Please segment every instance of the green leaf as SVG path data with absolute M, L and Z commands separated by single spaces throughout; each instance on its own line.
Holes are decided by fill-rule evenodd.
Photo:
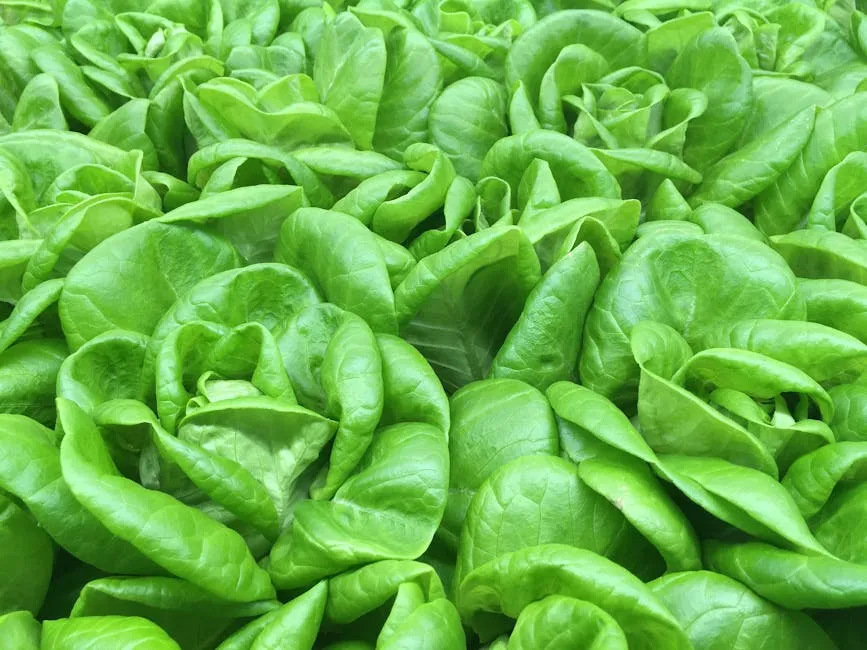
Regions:
M 470 573 L 460 585 L 457 602 L 464 620 L 486 640 L 492 639 L 509 624 L 503 616 L 514 619 L 531 603 L 552 595 L 560 595 L 593 603 L 610 615 L 623 631 L 631 648 L 646 649 L 661 647 L 686 649 L 690 647 L 686 634 L 670 613 L 640 580 L 618 565 L 589 551 L 556 544 L 549 544 L 529 548 L 502 556 Z
M 796 610 L 808 608 L 831 609 L 863 606 L 867 601 L 867 592 L 864 587 L 867 574 L 863 565 L 846 562 L 830 557 L 807 555 L 758 542 L 737 544 L 709 541 L 705 548 L 705 558 L 709 569 L 721 573 L 741 582 L 761 596 L 783 607 Z
M 711 650 L 771 650 L 783 642 L 787 648 L 809 650 L 832 650 L 836 647 L 821 628 L 807 615 L 781 608 L 761 598 L 738 582 L 722 575 L 706 571 L 666 575 L 649 584 L 654 593 L 685 627 L 694 646 Z M 753 623 L 744 627 L 745 616 Z
M 794 276 L 781 258 L 765 245 L 739 237 L 716 235 L 698 235 L 663 230 L 642 237 L 629 248 L 622 261 L 602 282 L 586 321 L 580 371 L 581 383 L 627 408 L 633 408 L 637 386 L 638 370 L 629 348 L 628 335 L 639 321 L 649 320 L 667 324 L 680 332 L 691 345 L 699 348 L 705 332 L 722 322 L 753 318 L 801 319 L 804 315 L 804 306 Z M 749 268 L 733 261 L 750 258 Z
M 512 379 L 490 379 L 472 383 L 455 393 L 451 399 L 451 425 L 449 443 L 450 461 L 449 498 L 440 533 L 445 540 L 455 546 L 474 493 L 496 469 L 517 458 L 535 454 L 556 456 L 559 449 L 557 430 L 552 411 L 543 394 L 528 384 Z
M 18 610 L 26 610 L 35 615 L 41 607 L 47 593 L 53 567 L 54 555 L 53 543 L 46 533 L 29 514 L 4 496 L 0 496 L 0 567 L 5 577 L 3 585 L 0 589 L 0 612 L 10 612 Z
M 781 543 L 814 555 L 831 556 L 812 534 L 792 497 L 776 480 L 761 472 L 716 458 L 661 455 L 657 469 L 661 476 L 672 483 L 692 500 L 719 518 L 751 535 L 776 543 Z
M 326 27 L 315 62 L 313 77 L 323 103 L 334 111 L 350 132 L 357 145 L 364 150 L 372 147 L 379 107 L 383 94 L 387 65 L 386 45 L 382 33 L 378 30 L 364 27 L 356 17 L 348 13 L 342 13 Z
M 103 616 L 129 616 L 146 618 L 160 626 L 183 647 L 200 647 L 214 643 L 236 619 L 244 619 L 271 611 L 280 606 L 276 601 L 261 601 L 250 603 L 234 603 L 215 596 L 192 584 L 176 578 L 164 577 L 112 577 L 92 580 L 81 589 L 70 614 L 72 618 Z
M 479 179 L 484 156 L 496 142 L 507 135 L 506 112 L 507 93 L 502 85 L 492 80 L 479 77 L 469 77 L 459 80 L 445 88 L 436 99 L 430 109 L 429 125 L 432 141 L 451 158 L 457 173 L 475 182 Z
M 574 379 L 584 320 L 599 281 L 599 271 L 595 255 L 588 244 L 582 243 L 577 248 L 554 264 L 545 274 L 528 297 L 521 315 L 509 333 L 493 361 L 490 373 L 490 377 L 507 377 L 524 381 L 543 391 L 555 381 Z
M 379 430 L 355 474 L 342 484 L 331 501 L 303 501 L 297 505 L 292 525 L 273 547 L 270 556 L 270 572 L 275 584 L 283 588 L 292 588 L 309 584 L 319 579 L 361 564 L 382 559 L 412 559 L 418 557 L 430 544 L 445 507 L 448 483 L 448 458 L 445 436 L 436 428 L 419 422 L 393 425 Z
M 498 469 L 481 485 L 472 500 L 462 528 L 455 572 L 455 583 L 459 585 L 466 576 L 475 569 L 505 554 L 522 549 L 552 543 L 574 546 L 629 564 L 636 553 L 636 532 L 626 526 L 617 508 L 598 495 L 579 478 L 579 467 L 568 461 L 552 456 L 532 455 L 516 459 Z
M 61 320 L 69 346 L 75 350 L 92 338 L 111 329 L 125 329 L 149 335 L 174 301 L 202 279 L 237 265 L 238 255 L 227 242 L 205 232 L 187 227 L 151 221 L 121 232 L 99 244 L 84 257 L 69 274 L 59 304 Z M 114 297 L 120 292 L 135 299 L 120 305 Z
M 143 618 L 120 616 L 103 616 L 99 617 L 75 618 L 46 621 L 43 626 L 40 650 L 96 650 L 101 647 L 120 647 L 133 644 L 145 644 L 154 650 L 180 650 L 180 646 L 155 624 Z
M 540 277 L 539 263 L 530 243 L 519 229 L 509 228 L 491 228 L 455 242 L 438 252 L 423 259 L 414 267 L 395 291 L 395 308 L 402 337 L 419 349 L 437 373 L 447 391 L 452 391 L 470 382 L 487 376 L 492 363 L 509 330 L 518 319 L 525 300 Z
M 816 112 L 815 108 L 811 107 L 804 110 L 779 126 L 722 159 L 706 171 L 702 182 L 689 199 L 694 205 L 709 202 L 717 202 L 730 207 L 737 207 L 757 195 L 770 185 L 789 167 L 805 146 L 811 134 Z
M 296 267 L 309 276 L 328 301 L 365 319 L 375 332 L 392 333 L 396 332 L 395 313 L 395 297 L 392 291 L 384 256 L 373 234 L 354 218 L 332 211 L 326 211 L 315 208 L 302 208 L 293 213 L 283 224 L 275 255 L 277 261 Z M 340 255 L 327 257 L 322 252 L 326 250 Z
M 665 75 L 671 88 L 691 88 L 699 90 L 707 96 L 708 109 L 689 124 L 683 161 L 702 172 L 725 155 L 737 140 L 745 124 L 752 105 L 752 73 L 746 62 L 739 54 L 733 37 L 723 28 L 714 28 L 697 35 L 679 54 Z
M 822 230 L 799 230 L 783 235 L 777 235 L 771 238 L 771 245 L 786 261 L 798 277 L 816 279 L 834 279 L 847 280 L 861 284 L 867 284 L 867 245 L 840 233 Z
M 168 571 L 228 600 L 242 602 L 272 598 L 274 592 L 267 573 L 258 567 L 240 536 L 197 510 L 180 502 L 168 495 L 147 489 L 119 475 L 92 420 L 72 402 L 60 399 L 58 403 L 59 419 L 65 433 L 61 447 L 61 460 L 63 475 L 79 502 L 99 519 L 118 538 L 126 540 L 143 554 Z M 123 501 L 125 508 L 117 509 L 116 503 Z
M 386 40 L 387 56 L 382 94 L 377 113 L 373 143 L 376 150 L 399 160 L 409 145 L 428 141 L 429 114 L 442 86 L 442 82 L 439 59 L 432 45 L 423 35 L 412 29 L 399 29 L 391 31 Z M 370 70 L 366 69 L 365 74 L 369 74 Z
M 581 197 L 597 197 L 620 198 L 620 189 L 614 177 L 587 147 L 565 135 L 549 131 L 535 130 L 501 139 L 494 144 L 484 158 L 480 173 L 481 177 L 496 176 L 508 182 L 516 195 L 524 172 L 534 159 L 541 159 L 548 162 L 563 200 Z

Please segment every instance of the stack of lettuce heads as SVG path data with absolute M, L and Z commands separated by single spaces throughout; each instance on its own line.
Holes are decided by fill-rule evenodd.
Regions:
M 863 649 L 867 609 L 867 19 L 852 0 L 544 0 L 361 0 L 355 5 L 307 0 L 0 0 L 0 650 L 48 650 L 835 650 Z

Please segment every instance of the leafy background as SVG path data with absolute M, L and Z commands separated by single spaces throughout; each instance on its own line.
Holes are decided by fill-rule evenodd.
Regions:
M 0 0 L 0 649 L 331 650 L 852 650 L 863 647 L 867 580 L 867 23 L 858 3 L 714 0 L 359 0 Z

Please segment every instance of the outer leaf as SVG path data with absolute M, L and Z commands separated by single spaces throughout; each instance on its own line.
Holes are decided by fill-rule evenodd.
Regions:
M 465 521 L 466 513 L 475 492 L 496 469 L 515 459 L 529 455 L 557 455 L 559 447 L 557 430 L 552 411 L 545 398 L 538 390 L 527 384 L 513 379 L 491 379 L 472 383 L 456 392 L 451 399 L 451 408 L 449 498 L 440 533 L 446 540 L 456 547 L 458 537 Z
M 831 609 L 863 606 L 867 601 L 867 568 L 861 565 L 842 561 L 832 557 L 810 556 L 757 542 L 734 544 L 710 541 L 706 544 L 705 557 L 708 568 L 738 580 L 760 595 L 777 604 L 790 609 L 802 609 L 806 608 Z
M 212 644 L 235 619 L 256 616 L 280 607 L 276 601 L 262 601 L 251 603 L 232 603 L 217 597 L 183 580 L 165 577 L 150 577 L 140 578 L 116 577 L 93 580 L 84 585 L 70 613 L 71 617 L 118 616 L 137 616 L 146 618 L 160 626 L 183 647 L 199 647 Z
M 540 273 L 538 261 L 529 242 L 517 228 L 491 228 L 456 242 L 437 253 L 424 258 L 410 272 L 395 292 L 396 312 L 402 336 L 422 352 L 440 377 L 448 392 L 487 375 L 494 357 L 512 325 L 518 318 L 525 299 L 538 280 Z
M 96 650 L 102 647 L 121 647 L 133 645 L 143 645 L 154 650 L 180 650 L 180 646 L 169 637 L 161 628 L 144 618 L 119 616 L 95 617 L 63 619 L 44 622 L 40 650 Z
M 53 433 L 32 420 L 21 416 L 5 415 L 0 417 L 0 441 L 5 450 L 0 466 L 0 487 L 21 499 L 40 524 L 57 543 L 79 559 L 104 570 L 132 574 L 152 574 L 158 570 L 156 565 L 140 554 L 127 542 L 114 536 L 88 511 L 83 509 L 62 477 L 59 453 L 56 447 Z
M 372 147 L 379 105 L 382 97 L 387 64 L 386 46 L 380 30 L 363 27 L 356 17 L 349 13 L 341 13 L 325 30 L 315 64 L 313 77 L 321 98 L 325 105 L 334 110 L 350 131 L 357 145 L 364 150 Z
M 670 612 L 655 598 L 644 584 L 621 567 L 589 551 L 551 543 L 504 555 L 470 573 L 460 586 L 458 598 L 459 609 L 465 619 L 485 639 L 493 638 L 502 629 L 504 621 L 489 616 L 494 613 L 516 618 L 531 603 L 551 595 L 561 595 L 590 602 L 600 607 L 615 619 L 625 634 L 630 648 L 647 649 L 662 647 L 687 649 L 691 646 L 685 634 Z
M 176 299 L 205 277 L 235 266 L 238 261 L 237 255 L 229 244 L 207 233 L 186 227 L 147 222 L 137 227 L 121 232 L 97 246 L 76 265 L 67 278 L 60 300 L 59 311 L 67 341 L 74 350 L 92 338 L 111 329 L 125 329 L 149 335 L 163 315 Z M 121 293 L 135 299 L 120 304 L 115 297 Z
M 91 420 L 74 403 L 59 399 L 58 403 L 59 417 L 65 432 L 61 452 L 64 477 L 77 499 L 113 533 L 122 539 L 126 539 L 144 555 L 178 576 L 228 600 L 243 602 L 273 597 L 274 592 L 266 573 L 257 567 L 241 537 L 197 510 L 185 505 L 165 494 L 148 490 L 117 474 L 99 433 Z M 121 510 L 115 507 L 119 501 L 127 506 Z
M 777 481 L 761 472 L 713 458 L 678 456 L 661 456 L 658 471 L 667 480 L 672 482 L 691 499 L 716 516 L 754 536 L 778 543 L 784 543 L 815 555 L 830 555 L 813 536 L 791 496 Z
M 506 338 L 491 366 L 490 377 L 508 377 L 521 380 L 543 390 L 556 381 L 574 379 L 585 315 L 588 311 L 599 280 L 599 271 L 595 255 L 588 243 L 582 243 L 577 248 L 554 264 L 546 273 L 527 298 L 522 314 Z
M 583 483 L 576 465 L 560 458 L 536 455 L 519 458 L 497 469 L 482 485 L 473 498 L 462 529 L 455 572 L 455 583 L 459 585 L 471 571 L 505 554 L 522 549 L 550 543 L 563 544 L 588 550 L 610 558 L 617 557 L 622 563 L 635 552 L 634 531 L 625 526 L 617 508 L 609 504 Z
M 362 563 L 388 558 L 411 559 L 420 556 L 430 543 L 445 506 L 448 459 L 443 433 L 428 425 L 418 423 L 394 425 L 379 431 L 355 475 L 343 483 L 331 501 L 304 501 L 297 506 L 291 528 L 278 541 L 270 554 L 270 571 L 275 584 L 288 588 L 304 585 Z
M 377 113 L 373 145 L 376 150 L 396 159 L 400 158 L 407 147 L 415 143 L 428 141 L 428 115 L 439 92 L 442 83 L 439 58 L 430 42 L 418 30 L 393 30 L 386 41 L 388 53 L 385 67 L 383 92 Z M 366 68 L 363 74 L 370 75 L 370 69 Z M 352 116 L 353 121 L 358 120 L 357 115 Z
M 778 235 L 771 238 L 771 244 L 783 257 L 798 277 L 820 279 L 825 278 L 847 280 L 865 285 L 867 281 L 867 245 L 840 233 L 822 230 L 798 230 L 785 235 Z
M 737 207 L 758 194 L 775 181 L 792 163 L 802 150 L 811 135 L 816 110 L 811 106 L 766 134 L 722 159 L 706 171 L 702 182 L 691 197 L 691 203 L 717 202 L 730 207 Z
M 430 109 L 430 129 L 433 142 L 450 157 L 458 173 L 475 182 L 479 179 L 483 160 L 486 154 L 497 141 L 506 136 L 508 131 L 505 117 L 507 94 L 503 86 L 492 80 L 480 77 L 468 77 L 451 84 L 437 97 Z
M 372 233 L 355 219 L 339 213 L 310 208 L 296 210 L 283 224 L 276 252 L 277 260 L 298 268 L 307 274 L 321 290 L 327 300 L 364 318 L 375 332 L 393 333 L 396 329 L 394 299 L 384 257 Z
M 706 650 L 771 650 L 783 645 L 794 650 L 832 650 L 836 647 L 821 628 L 807 615 L 782 609 L 764 600 L 739 583 L 719 574 L 703 571 L 668 575 L 654 581 L 650 586 L 654 593 L 683 624 L 694 646 Z
M 579 476 L 588 486 L 611 502 L 623 515 L 661 554 L 669 571 L 693 570 L 701 566 L 701 555 L 698 539 L 688 520 L 654 477 L 648 468 L 637 462 L 600 457 L 583 460 L 579 466 Z

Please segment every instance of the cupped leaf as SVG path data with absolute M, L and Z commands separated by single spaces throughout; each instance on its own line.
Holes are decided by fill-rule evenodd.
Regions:
M 622 630 L 614 619 L 602 609 L 586 601 L 557 595 L 552 595 L 530 604 L 523 609 L 508 640 L 508 650 L 531 650 L 542 647 L 551 650 L 566 650 L 573 647 L 600 648 L 608 648 L 612 650 L 626 650 L 628 646 L 626 638 Z
M 435 147 L 425 144 L 413 144 L 403 152 L 404 163 L 412 170 L 427 173 L 426 178 L 412 188 L 405 194 L 386 201 L 379 205 L 373 214 L 370 225 L 373 231 L 391 241 L 402 242 L 431 214 L 444 203 L 449 188 L 455 177 L 455 171 L 450 159 Z
M 582 548 L 623 563 L 635 565 L 636 535 L 615 507 L 602 498 L 579 478 L 579 467 L 569 461 L 554 457 L 536 455 L 517 459 L 499 468 L 482 485 L 473 498 L 462 529 L 455 571 L 455 583 L 460 585 L 464 577 L 476 568 L 510 552 L 543 544 L 556 543 Z
M 525 169 L 537 158 L 548 162 L 563 199 L 583 197 L 596 197 L 619 198 L 620 189 L 615 178 L 589 148 L 562 134 L 544 130 L 535 130 L 519 135 L 508 136 L 496 142 L 487 153 L 482 164 L 480 176 L 495 176 L 506 180 L 516 194 Z
M 313 77 L 323 103 L 335 112 L 349 130 L 357 145 L 364 150 L 372 148 L 379 106 L 383 93 L 387 64 L 387 54 L 385 41 L 381 32 L 376 29 L 364 27 L 356 17 L 349 13 L 342 13 L 325 28 L 321 43 L 315 61 Z
M 382 358 L 373 332 L 363 320 L 354 316 L 345 319 L 336 330 L 327 347 L 321 369 L 322 383 L 328 399 L 328 412 L 340 421 L 332 446 L 330 464 L 323 485 L 314 487 L 310 494 L 317 499 L 329 499 L 351 474 L 369 447 L 383 412 L 385 396 L 382 373 Z
M 113 616 L 101 616 L 63 619 L 47 621 L 43 624 L 42 633 L 41 648 L 47 650 L 94 650 L 101 645 L 107 644 L 113 647 L 120 647 L 138 644 L 145 644 L 154 650 L 180 650 L 180 646 L 163 630 L 153 622 L 141 617 Z
M 490 379 L 472 383 L 457 391 L 451 398 L 451 426 L 449 437 L 450 471 L 449 478 L 449 497 L 440 532 L 441 536 L 455 547 L 471 501 L 476 491 L 496 469 L 515 459 L 530 455 L 556 456 L 559 450 L 558 432 L 552 411 L 544 395 L 528 384 L 512 379 Z
M 732 347 L 756 352 L 800 369 L 817 382 L 837 382 L 863 374 L 867 360 L 867 345 L 843 332 L 821 324 L 779 320 L 744 320 L 723 326 L 708 334 L 705 339 L 706 347 Z
M 506 377 L 521 380 L 543 390 L 556 381 L 574 379 L 585 316 L 589 308 L 599 280 L 599 270 L 595 255 L 589 244 L 581 243 L 577 248 L 554 264 L 544 275 L 528 297 L 521 315 L 507 336 L 491 365 L 490 377 Z
M 312 411 L 268 397 L 236 397 L 202 406 L 191 413 L 182 421 L 178 431 L 179 444 L 164 439 L 164 445 L 193 459 L 182 447 L 187 447 L 204 458 L 208 456 L 227 460 L 243 468 L 244 472 L 237 472 L 240 480 L 254 479 L 259 485 L 250 484 L 255 490 L 257 500 L 262 489 L 270 499 L 270 505 L 266 503 L 256 510 L 262 514 L 262 521 L 271 520 L 270 509 L 274 508 L 275 525 L 263 526 L 270 532 L 283 530 L 291 522 L 293 510 L 306 489 L 305 474 L 317 461 L 324 447 L 334 434 L 335 423 Z M 239 498 L 244 492 L 238 492 L 230 497 Z M 210 495 L 217 502 L 219 495 Z
M 698 539 L 689 521 L 645 465 L 632 460 L 599 457 L 584 459 L 579 466 L 579 476 L 592 489 L 608 500 L 656 549 L 662 557 L 669 572 L 698 569 L 701 565 L 701 555 Z M 628 560 L 622 564 L 633 564 Z
M 839 442 L 821 448 L 803 456 L 792 464 L 782 482 L 788 490 L 804 517 L 811 517 L 819 512 L 826 503 L 838 485 L 853 481 L 860 481 L 867 476 L 867 446 L 859 442 Z
M 480 178 L 482 163 L 486 154 L 496 142 L 507 135 L 506 113 L 507 95 L 505 88 L 495 81 L 481 77 L 468 77 L 457 81 L 444 89 L 431 106 L 429 121 L 432 141 L 450 157 L 458 173 L 474 182 Z
M 383 387 L 383 408 L 380 426 L 402 422 L 423 422 L 433 425 L 445 433 L 449 432 L 450 417 L 448 399 L 440 383 L 432 369 L 421 354 L 412 346 L 396 336 L 380 334 L 376 337 L 382 359 Z
M 622 629 L 631 648 L 689 648 L 690 644 L 685 633 L 672 615 L 640 580 L 621 567 L 590 551 L 549 543 L 504 555 L 478 568 L 468 575 L 459 587 L 458 605 L 463 617 L 484 640 L 489 640 L 508 627 L 508 618 L 516 619 L 530 603 L 552 595 L 560 595 L 590 602 L 607 612 Z
M 180 502 L 166 494 L 147 489 L 119 475 L 92 420 L 72 402 L 58 399 L 59 419 L 65 433 L 61 447 L 61 462 L 64 477 L 77 500 L 117 537 L 126 540 L 145 556 L 174 574 L 228 600 L 242 602 L 272 598 L 274 592 L 267 573 L 258 567 L 240 535 L 213 520 L 203 513 Z M 127 506 L 121 510 L 115 507 L 119 501 Z
M 360 564 L 381 559 L 413 559 L 421 555 L 431 542 L 445 506 L 448 484 L 448 458 L 446 442 L 442 432 L 429 425 L 418 423 L 395 424 L 379 430 L 355 474 L 342 484 L 331 501 L 302 501 L 296 508 L 292 524 L 271 550 L 269 568 L 273 581 L 282 588 L 301 586 Z
M 286 217 L 305 203 L 301 188 L 294 186 L 269 185 L 244 187 L 214 194 L 184 205 L 161 217 L 160 221 L 167 223 L 185 223 L 209 224 L 233 244 L 248 263 L 264 262 L 272 259 L 281 226 Z
M 395 313 L 395 297 L 392 291 L 384 256 L 373 234 L 356 219 L 336 212 L 310 208 L 302 208 L 293 213 L 283 224 L 276 250 L 276 260 L 295 267 L 309 276 L 328 301 L 365 319 L 374 331 L 388 333 L 396 332 Z
M 445 597 L 445 593 L 440 579 L 431 566 L 419 562 L 407 560 L 382 560 L 332 578 L 329 582 L 330 586 L 326 612 L 328 618 L 335 623 L 343 624 L 352 622 L 387 603 L 403 584 L 411 583 L 419 588 L 425 600 L 434 600 Z
M 306 307 L 319 302 L 319 295 L 309 280 L 295 268 L 280 263 L 261 263 L 216 273 L 204 278 L 181 295 L 165 313 L 154 329 L 150 343 L 151 354 L 157 353 L 171 332 L 184 325 L 196 321 L 208 322 L 227 327 L 235 327 L 248 323 L 259 323 L 270 331 L 274 331 L 287 320 Z
M 77 349 L 90 339 L 112 329 L 124 329 L 150 335 L 163 315 L 179 296 L 184 294 L 203 278 L 238 265 L 238 254 L 225 240 L 193 228 L 150 221 L 115 235 L 95 247 L 74 267 L 68 276 L 60 299 L 59 310 L 66 338 L 72 348 Z M 119 292 L 132 299 L 121 304 L 115 299 Z
M 528 240 L 518 228 L 491 228 L 455 242 L 442 250 L 421 260 L 397 288 L 394 295 L 398 323 L 402 337 L 419 349 L 437 373 L 447 391 L 453 391 L 470 382 L 487 376 L 494 358 L 513 324 L 517 321 L 526 298 L 540 277 L 539 263 Z
M 552 408 L 558 417 L 573 424 L 614 448 L 652 464 L 656 463 L 656 455 L 623 412 L 607 399 L 589 389 L 570 382 L 557 382 L 549 387 L 546 394 Z
M 602 55 L 613 70 L 640 61 L 641 43 L 641 31 L 626 22 L 603 12 L 580 10 L 568 10 L 543 18 L 518 39 L 509 52 L 506 65 L 507 83 L 511 88 L 518 80 L 523 83 L 529 96 L 534 98 L 538 96 L 544 74 L 563 48 L 570 44 L 581 43 Z
M 830 650 L 837 648 L 817 623 L 805 614 L 780 608 L 760 597 L 738 582 L 722 575 L 706 571 L 697 571 L 667 575 L 649 584 L 653 592 L 684 626 L 694 647 L 703 650 L 719 650 L 732 648 L 736 650 L 770 650 L 782 643 L 791 649 Z M 745 625 L 745 617 L 750 623 Z
M 706 331 L 723 322 L 753 318 L 803 319 L 805 306 L 793 274 L 779 255 L 759 242 L 719 235 L 698 235 L 663 230 L 641 237 L 625 254 L 620 265 L 603 280 L 588 316 L 580 364 L 580 376 L 584 385 L 612 399 L 619 405 L 629 408 L 634 403 L 638 372 L 627 340 L 633 327 L 644 319 L 665 323 L 681 333 L 691 345 L 700 349 L 700 343 Z
M 116 399 L 127 399 L 144 400 L 150 391 L 150 386 L 144 381 L 143 368 L 149 338 L 139 333 L 122 330 L 112 330 L 93 338 L 66 358 L 60 368 L 57 379 L 57 395 L 74 402 L 87 413 L 91 413 L 102 403 Z
M 707 96 L 708 104 L 705 113 L 689 123 L 684 152 L 684 161 L 702 172 L 725 155 L 736 141 L 746 123 L 752 104 L 752 72 L 747 63 L 740 55 L 733 36 L 722 28 L 714 28 L 700 34 L 690 41 L 673 62 L 666 75 L 669 85 L 675 88 L 693 88 L 701 91 Z
M 758 542 L 732 543 L 708 541 L 705 548 L 705 560 L 709 569 L 728 576 L 742 583 L 761 596 L 783 607 L 796 610 L 808 608 L 825 609 L 859 607 L 867 604 L 867 567 L 830 557 L 808 555 Z

